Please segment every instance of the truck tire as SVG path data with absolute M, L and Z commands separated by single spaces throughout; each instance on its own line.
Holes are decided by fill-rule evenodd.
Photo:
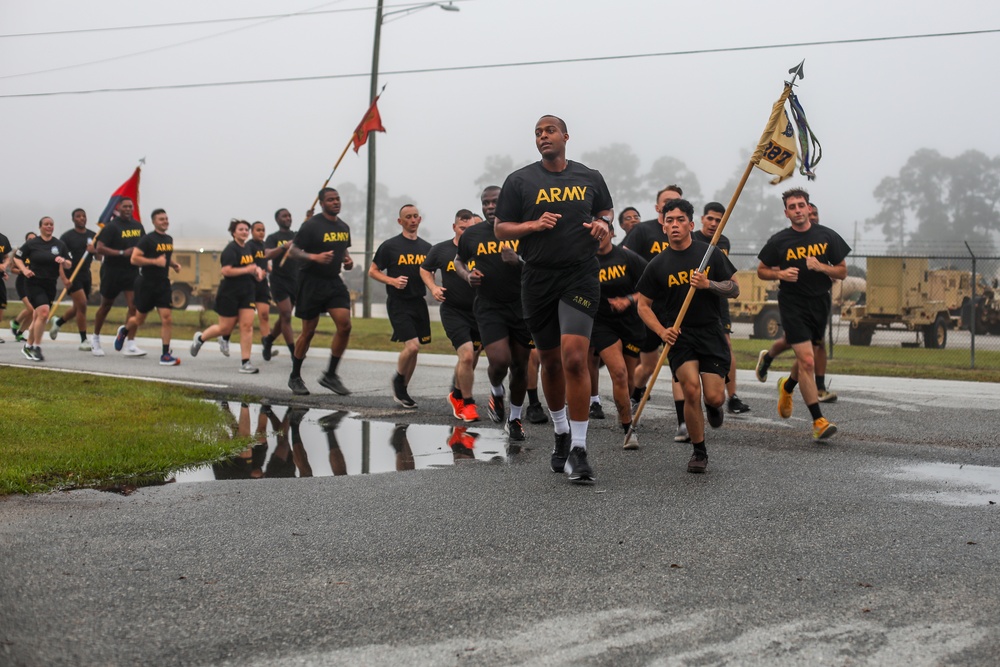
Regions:
M 783 335 L 783 330 L 778 311 L 773 308 L 768 308 L 761 312 L 754 321 L 754 334 L 755 338 L 776 340 Z
M 853 346 L 870 346 L 874 332 L 874 326 L 868 325 L 852 325 L 849 329 L 849 343 Z
M 947 334 L 950 322 L 948 317 L 939 314 L 934 323 L 924 328 L 924 344 L 927 349 L 944 349 L 947 341 Z
M 191 295 L 191 290 L 187 285 L 172 285 L 171 298 L 171 304 L 173 309 L 180 310 L 184 310 L 189 306 Z

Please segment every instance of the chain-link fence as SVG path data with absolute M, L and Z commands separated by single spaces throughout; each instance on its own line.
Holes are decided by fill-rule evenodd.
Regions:
M 932 362 L 937 365 L 959 368 L 1000 369 L 1000 257 L 975 257 L 971 252 L 965 256 L 893 256 L 853 255 L 848 258 L 848 279 L 834 284 L 833 306 L 827 340 L 829 358 L 836 358 L 838 353 L 862 360 L 882 361 L 890 359 L 913 363 Z M 739 270 L 740 298 L 731 302 L 734 339 L 773 339 L 782 334 L 777 308 L 777 283 L 757 279 L 756 272 L 758 261 L 754 254 L 733 252 L 729 257 Z

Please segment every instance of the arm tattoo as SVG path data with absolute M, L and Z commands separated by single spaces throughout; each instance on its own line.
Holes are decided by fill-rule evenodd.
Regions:
M 726 298 L 736 298 L 740 292 L 738 284 L 731 280 L 726 280 L 722 281 L 710 281 L 709 291 Z

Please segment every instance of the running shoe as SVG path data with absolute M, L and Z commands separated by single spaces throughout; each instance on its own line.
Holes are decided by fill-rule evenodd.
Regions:
M 504 395 L 496 396 L 491 393 L 487 407 L 487 413 L 490 419 L 495 423 L 503 423 L 505 420 L 505 416 Z
M 196 357 L 204 343 L 204 342 L 201 338 L 201 333 L 199 330 L 193 337 L 193 341 L 190 349 L 190 353 L 192 357 Z
M 755 375 L 759 382 L 764 383 L 767 381 L 768 370 L 772 360 L 767 359 L 768 349 L 760 351 L 755 369 Z
M 267 336 L 262 338 L 262 357 L 264 361 L 270 361 L 272 357 L 272 348 L 273 342 L 271 338 Z
M 504 431 L 512 441 L 525 441 L 525 435 L 522 423 L 520 419 L 511 419 L 504 424 Z
M 454 391 L 448 393 L 447 400 L 449 405 L 450 405 L 453 416 L 457 419 L 462 419 L 462 413 L 464 405 L 462 400 L 454 398 Z
M 177 358 L 172 355 L 172 350 L 167 353 L 162 355 L 161 356 L 159 362 L 160 366 L 175 366 L 180 365 L 181 361 Z
M 551 455 L 550 464 L 550 469 L 555 473 L 563 472 L 569 455 L 571 442 L 571 434 L 568 432 L 564 433 L 555 433 L 555 445 Z
M 820 417 L 814 421 L 813 427 L 813 438 L 817 440 L 821 440 L 829 438 L 834 435 L 837 431 L 836 425 L 830 422 L 825 417 Z
M 34 361 L 34 357 L 30 345 L 24 344 L 21 350 L 23 356 L 28 360 Z
M 735 395 L 734 395 L 729 398 L 727 405 L 728 413 L 736 415 L 743 414 L 751 412 L 751 408 L 747 405 Z
M 786 419 L 790 418 L 793 412 L 793 397 L 791 393 L 786 392 L 784 388 L 788 378 L 783 377 L 778 380 L 778 397 L 777 410 L 780 417 Z
M 719 428 L 723 425 L 724 417 L 724 413 L 721 407 L 714 407 L 706 404 L 707 419 L 709 426 L 715 429 Z
M 219 348 L 222 354 L 226 357 L 230 357 L 230 341 L 224 338 L 220 337 L 219 340 Z
M 587 459 L 587 449 L 580 447 L 573 447 L 569 453 L 564 470 L 568 475 L 569 481 L 580 484 L 589 484 L 594 482 L 594 476 L 593 471 Z
M 348 395 L 351 393 L 342 382 L 338 375 L 335 373 L 325 373 L 319 377 L 318 383 L 322 386 L 330 390 L 339 395 L 344 396 Z
M 473 403 L 463 404 L 461 412 L 461 418 L 464 422 L 469 423 L 479 421 L 480 417 L 479 416 L 477 406 Z
M 52 325 L 49 332 L 49 336 L 51 340 L 56 340 L 58 333 L 60 329 L 60 325 L 58 323 L 58 316 L 52 320 Z
M 834 392 L 828 391 L 824 389 L 822 390 L 818 390 L 818 402 L 825 403 L 829 402 L 830 403 L 836 402 L 839 396 Z
M 240 367 L 239 372 L 243 374 L 255 374 L 259 373 L 259 369 L 253 366 L 249 360 L 242 362 Z
M 686 442 L 690 442 L 690 437 L 686 423 L 681 423 L 677 428 L 676 433 L 675 431 L 674 441 L 681 443 Z
M 548 422 L 548 418 L 543 407 L 540 403 L 530 403 L 526 409 L 525 416 L 528 421 L 533 424 L 544 424 Z
M 393 378 L 392 382 L 393 396 L 394 401 L 400 405 L 405 409 L 417 409 L 417 404 L 409 395 L 402 376 L 396 373 Z
M 605 415 L 601 403 L 597 402 L 590 403 L 589 414 L 590 419 L 605 419 Z
M 78 345 L 78 350 L 83 351 L 93 351 L 93 346 L 89 340 L 84 340 Z
M 639 449 L 639 442 L 637 432 L 633 429 L 631 433 L 628 437 L 628 441 L 623 445 L 623 450 L 635 450 Z
M 114 349 L 117 351 L 122 351 L 127 335 L 127 328 L 124 326 L 120 326 L 117 331 L 116 336 L 114 342 Z
M 291 376 L 288 381 L 288 386 L 293 394 L 301 396 L 309 395 L 310 393 L 300 376 Z
M 706 453 L 694 452 L 689 460 L 687 467 L 687 471 L 690 473 L 694 473 L 698 474 L 705 473 L 707 469 L 708 458 Z
M 146 351 L 138 348 L 134 344 L 130 345 L 126 345 L 122 355 L 129 357 L 137 357 L 146 356 Z
M 97 334 L 92 335 L 92 353 L 94 356 L 101 357 L 105 356 L 105 352 L 103 351 L 100 340 L 100 336 Z
M 44 357 L 41 350 L 40 346 L 36 345 L 31 348 L 32 360 L 38 362 L 44 361 Z

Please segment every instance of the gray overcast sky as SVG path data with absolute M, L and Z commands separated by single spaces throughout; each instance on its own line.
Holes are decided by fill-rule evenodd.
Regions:
M 153 207 L 167 208 L 178 247 L 227 241 L 225 228 L 231 216 L 273 223 L 273 210 L 288 206 L 297 216 L 309 205 L 367 106 L 375 0 L 214 0 L 130 1 L 0 0 L 0 34 L 265 15 L 299 10 L 367 9 L 268 21 L 0 39 L 0 94 L 342 74 L 361 76 L 306 82 L 174 90 L 0 99 L 0 229 L 15 242 L 45 214 L 54 216 L 59 230 L 69 227 L 69 210 L 82 205 L 94 223 L 110 194 L 146 155 L 141 196 L 144 219 Z M 395 195 L 410 194 L 424 213 L 424 236 L 433 241 L 445 239 L 456 208 L 479 209 L 475 181 L 490 154 L 510 154 L 518 164 L 534 160 L 533 123 L 543 113 L 557 113 L 569 122 L 569 158 L 614 142 L 630 144 L 646 169 L 662 154 L 681 158 L 698 176 L 707 197 L 748 160 L 747 149 L 757 140 L 788 69 L 804 57 L 806 77 L 798 92 L 825 152 L 815 183 L 798 176 L 787 183 L 806 186 L 823 209 L 823 220 L 852 240 L 855 223 L 877 212 L 872 190 L 884 176 L 895 175 L 915 149 L 930 146 L 951 157 L 971 148 L 1000 155 L 1000 134 L 991 126 L 997 99 L 990 71 L 1000 55 L 1000 34 L 438 73 L 382 75 L 388 87 L 379 107 L 388 133 L 378 137 L 379 179 Z M 826 2 L 595 0 L 466 0 L 458 13 L 431 8 L 388 21 L 382 29 L 381 71 L 876 37 L 1000 28 L 1000 2 L 911 0 Z M 365 185 L 367 147 L 347 155 L 332 183 Z M 364 210 L 344 210 L 342 215 L 355 229 L 355 253 L 363 249 Z M 152 53 L 29 76 L 14 76 L 148 50 Z M 635 204 L 646 217 L 652 214 L 652 191 L 645 202 L 616 201 L 616 209 Z M 879 244 L 881 235 L 871 230 L 861 240 Z

